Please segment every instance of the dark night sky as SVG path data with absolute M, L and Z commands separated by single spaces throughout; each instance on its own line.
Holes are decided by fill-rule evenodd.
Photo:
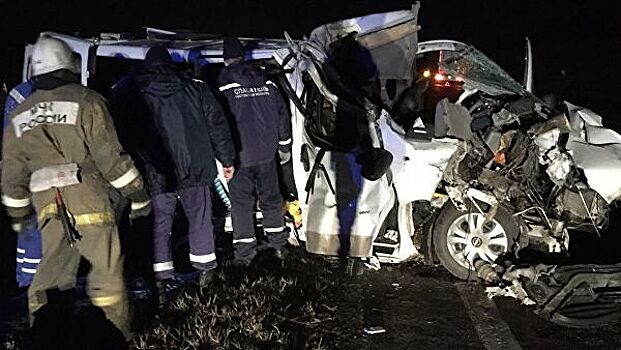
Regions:
M 421 40 L 443 38 L 455 39 L 472 44 L 496 61 L 520 81 L 523 71 L 524 37 L 529 36 L 534 46 L 535 88 L 538 94 L 554 91 L 579 104 L 586 105 L 610 118 L 621 119 L 616 110 L 618 84 L 621 80 L 619 65 L 621 61 L 621 14 L 615 10 L 614 1 L 555 0 L 535 1 L 480 0 L 458 1 L 422 0 L 419 23 L 422 27 Z M 410 7 L 411 1 L 406 0 L 344 1 L 333 0 L 293 1 L 248 1 L 166 0 L 37 1 L 0 0 L 0 29 L 3 51 L 0 79 L 14 84 L 20 76 L 23 42 L 34 40 L 38 32 L 45 30 L 91 34 L 103 31 L 137 31 L 142 26 L 191 29 L 209 33 L 228 33 L 249 36 L 281 37 L 285 28 L 296 37 L 309 33 L 313 27 L 333 20 Z

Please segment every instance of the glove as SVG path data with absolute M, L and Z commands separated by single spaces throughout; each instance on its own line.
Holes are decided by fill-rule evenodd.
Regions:
M 290 201 L 287 207 L 287 213 L 291 218 L 293 222 L 295 228 L 298 229 L 302 226 L 302 211 L 298 200 Z
M 27 216 L 25 217 L 15 218 L 11 218 L 11 227 L 13 231 L 19 234 L 23 233 L 36 227 L 36 225 L 33 220 L 31 216 Z
M 148 216 L 151 211 L 151 201 L 148 195 L 144 189 L 143 189 L 130 194 L 126 196 L 131 202 L 131 206 L 130 219 L 134 219 Z
M 17 233 L 20 234 L 36 227 L 36 219 L 33 218 L 34 212 L 31 206 L 26 208 L 21 208 L 17 209 L 7 208 L 7 214 L 9 218 L 11 225 L 12 230 Z
M 284 151 L 278 150 L 278 153 L 280 161 L 280 165 L 283 165 L 287 163 L 291 160 L 291 151 Z
M 148 216 L 151 212 L 152 208 L 150 199 L 146 201 L 142 202 L 131 202 L 131 206 L 130 219 L 135 219 Z

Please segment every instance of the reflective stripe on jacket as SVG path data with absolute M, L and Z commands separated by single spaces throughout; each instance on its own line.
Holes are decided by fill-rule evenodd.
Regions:
M 108 191 L 110 184 L 122 193 L 130 194 L 143 188 L 142 178 L 135 168 L 131 159 L 123 150 L 118 142 L 115 130 L 104 99 L 97 93 L 77 84 L 68 84 L 49 90 L 37 90 L 10 114 L 10 121 L 3 134 L 4 146 L 2 152 L 3 165 L 2 174 L 2 198 L 5 205 L 16 208 L 28 206 L 32 198 L 38 213 L 47 205 L 54 202 L 54 191 L 50 190 L 34 193 L 30 191 L 31 174 L 40 169 L 74 163 L 82 170 L 79 183 L 62 188 L 67 208 L 73 215 L 113 212 L 108 196 Z

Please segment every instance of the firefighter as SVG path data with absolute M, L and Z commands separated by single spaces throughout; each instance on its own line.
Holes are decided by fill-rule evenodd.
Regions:
M 127 298 L 123 278 L 121 251 L 113 207 L 108 195 L 111 185 L 131 201 L 131 214 L 135 217 L 147 215 L 150 210 L 150 201 L 143 187 L 143 181 L 131 159 L 120 146 L 104 99 L 97 93 L 79 85 L 79 72 L 75 67 L 70 49 L 63 41 L 42 35 L 33 47 L 31 63 L 35 92 L 10 114 L 10 122 L 3 136 L 2 200 L 13 227 L 18 232 L 29 228 L 31 212 L 36 211 L 41 232 L 43 256 L 36 275 L 28 291 L 31 320 L 36 322 L 38 313 L 47 304 L 50 293 L 72 289 L 76 285 L 77 271 L 81 257 L 85 258 L 91 265 L 87 280 L 87 293 L 93 305 L 103 309 L 107 319 L 128 339 L 130 335 Z
M 223 55 L 225 66 L 218 79 L 221 92 L 224 96 L 235 122 L 239 146 L 239 166 L 235 176 L 228 184 L 231 195 L 234 255 L 233 266 L 248 268 L 257 253 L 257 244 L 253 214 L 255 202 L 255 190 L 258 195 L 263 218 L 263 229 L 268 239 L 268 247 L 272 248 L 275 256 L 280 259 L 284 259 L 286 255 L 285 244 L 288 238 L 288 231 L 284 226 L 283 199 L 279 189 L 278 170 L 279 163 L 285 164 L 291 160 L 291 134 L 290 119 L 287 108 L 276 84 L 267 78 L 264 73 L 243 60 L 244 52 L 241 43 L 235 38 L 228 37 L 224 39 Z
M 189 260 L 199 272 L 199 285 L 204 288 L 213 278 L 213 271 L 217 266 L 215 249 L 210 186 L 214 183 L 217 172 L 215 157 L 223 164 L 225 178 L 231 178 L 234 172 L 235 149 L 226 117 L 206 83 L 192 78 L 191 72 L 178 70 L 173 64 L 171 56 L 165 47 L 155 46 L 146 53 L 144 72 L 134 78 L 150 112 L 143 129 L 156 134 L 138 147 L 143 149 L 148 189 L 153 198 L 154 218 L 154 270 L 160 292 L 160 302 L 165 302 L 167 291 L 175 289 L 174 270 L 170 240 L 176 205 L 180 203 L 188 218 L 190 251 Z

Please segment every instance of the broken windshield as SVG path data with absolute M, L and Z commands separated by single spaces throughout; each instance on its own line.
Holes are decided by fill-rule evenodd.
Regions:
M 456 51 L 442 51 L 442 55 L 440 61 L 440 68 L 449 74 L 462 78 L 469 89 L 476 89 L 493 95 L 506 94 L 523 94 L 525 91 L 522 86 L 494 62 L 477 49 L 471 46 L 466 46 Z

